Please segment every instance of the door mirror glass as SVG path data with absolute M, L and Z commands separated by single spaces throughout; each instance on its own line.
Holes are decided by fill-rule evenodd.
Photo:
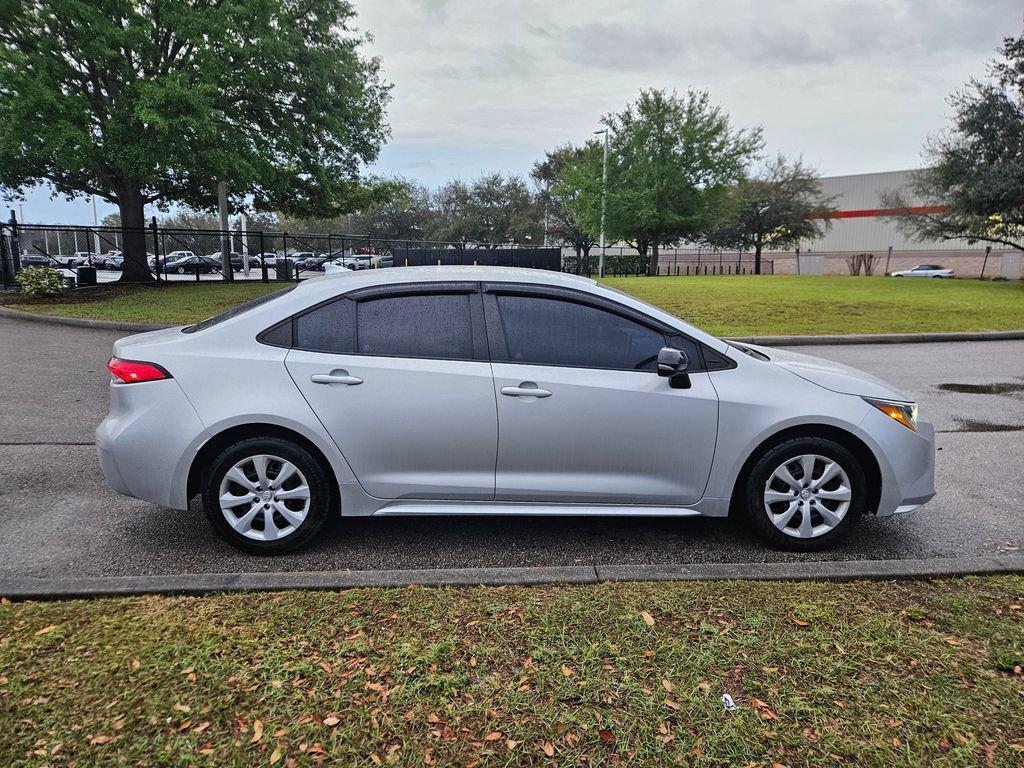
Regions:
M 659 351 L 658 358 L 658 375 L 664 377 L 673 377 L 685 373 L 688 368 L 688 357 L 684 351 L 670 347 L 664 347 Z

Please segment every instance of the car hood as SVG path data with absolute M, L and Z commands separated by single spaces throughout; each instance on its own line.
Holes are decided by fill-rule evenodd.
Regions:
M 741 345 L 762 353 L 768 357 L 771 363 L 785 369 L 806 380 L 824 388 L 838 393 L 896 401 L 910 402 L 912 398 L 878 378 L 872 375 L 851 367 L 816 357 L 784 350 L 745 343 Z

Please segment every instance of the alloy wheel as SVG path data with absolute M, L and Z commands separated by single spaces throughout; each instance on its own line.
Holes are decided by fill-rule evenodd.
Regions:
M 274 455 L 260 454 L 247 457 L 234 464 L 225 474 L 220 484 L 219 494 L 220 510 L 229 526 L 242 536 L 259 541 L 276 541 L 293 534 L 305 520 L 310 508 L 310 487 L 305 477 L 293 463 Z
M 836 460 L 816 454 L 805 454 L 788 459 L 771 474 L 764 488 L 764 507 L 770 521 L 780 531 L 795 538 L 810 539 L 824 535 L 840 524 L 848 512 L 852 498 L 852 487 L 847 473 Z

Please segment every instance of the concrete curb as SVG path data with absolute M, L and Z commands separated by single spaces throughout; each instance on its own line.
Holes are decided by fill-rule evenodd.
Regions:
M 1009 340 L 1024 340 L 1024 330 L 1008 331 L 909 333 L 794 336 L 729 337 L 728 340 L 772 347 L 822 345 L 844 345 L 889 344 Z
M 163 329 L 169 326 L 155 324 L 100 320 L 81 318 L 53 316 L 31 313 L 0 306 L 0 317 L 24 321 L 94 329 L 133 332 L 143 332 Z
M 1024 339 L 1024 330 L 1014 331 L 920 333 L 827 335 L 728 337 L 729 340 L 767 346 L 839 345 L 898 343 L 927 343 L 957 341 L 1015 340 Z M 163 329 L 171 326 L 155 324 L 98 320 L 37 314 L 0 306 L 0 317 L 26 321 L 75 327 L 132 332 L 144 332 Z
M 551 567 L 439 569 L 364 571 L 298 572 L 36 579 L 25 577 L 0 579 L 0 595 L 13 600 L 45 600 L 142 595 L 199 595 L 228 592 L 295 590 L 333 590 L 363 587 L 446 586 L 576 584 L 591 584 L 616 581 L 768 580 L 878 580 L 945 577 L 1024 572 L 1024 556 L 900 560 L 656 565 L 626 565 Z

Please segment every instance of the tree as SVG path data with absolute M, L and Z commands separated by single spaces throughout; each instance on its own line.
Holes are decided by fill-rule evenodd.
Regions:
M 952 126 L 926 143 L 924 153 L 928 167 L 914 175 L 907 189 L 890 191 L 883 198 L 883 204 L 902 213 L 895 221 L 902 230 L 920 241 L 965 239 L 970 242 L 988 242 L 1024 251 L 1024 78 L 1024 40 L 1023 36 L 1006 38 L 999 50 L 1003 60 L 992 61 L 987 81 L 972 79 L 964 89 L 952 95 L 949 102 L 954 111 Z
M 124 229 L 125 265 L 122 280 L 150 280 L 145 260 L 144 205 L 178 202 L 199 210 L 215 209 L 217 181 L 226 181 L 236 211 L 250 195 L 255 209 L 302 215 L 337 215 L 367 204 L 370 194 L 358 177 L 362 165 L 374 159 L 388 132 L 383 118 L 390 87 L 381 81 L 378 60 L 361 55 L 364 38 L 349 27 L 355 14 L 348 0 L 222 0 L 213 3 L 196 0 L 97 0 L 41 0 L 0 3 L 0 189 L 6 193 L 46 182 L 60 195 L 94 194 L 117 204 Z
M 535 163 L 531 171 L 531 177 L 538 188 L 538 201 L 541 207 L 547 235 L 558 242 L 570 245 L 576 250 L 577 268 L 581 271 L 588 260 L 590 251 L 597 239 L 587 224 L 594 214 L 585 207 L 593 203 L 594 195 L 587 195 L 581 189 L 588 185 L 592 186 L 596 167 L 597 183 L 600 184 L 601 147 L 592 142 L 583 147 L 575 147 L 568 143 L 547 152 L 544 159 Z
M 396 178 L 389 181 L 394 191 L 383 201 L 370 206 L 352 216 L 353 231 L 376 239 L 399 240 L 422 240 L 428 238 L 434 226 L 435 214 L 431 207 L 430 195 L 427 189 L 417 183 L 401 178 Z
M 742 180 L 746 166 L 762 147 L 761 130 L 733 130 L 725 112 L 711 104 L 708 92 L 690 90 L 682 98 L 673 91 L 646 90 L 621 113 L 604 116 L 603 122 L 611 132 L 607 191 L 606 234 L 613 238 L 650 244 L 651 252 L 648 270 L 651 275 L 657 273 L 659 247 L 685 240 L 696 240 L 711 228 L 731 188 Z
M 464 245 L 472 242 L 490 245 L 508 243 L 536 243 L 542 235 L 539 208 L 525 181 L 517 176 L 504 177 L 501 173 L 483 176 L 469 184 L 459 180 L 450 181 L 435 192 L 433 199 L 437 222 L 433 235 L 434 239 L 459 242 Z
M 797 160 L 790 162 L 780 155 L 767 162 L 759 174 L 741 182 L 730 191 L 721 218 L 706 234 L 705 241 L 715 247 L 754 250 L 754 272 L 760 275 L 762 251 L 766 248 L 786 248 L 798 245 L 801 240 L 821 237 L 831 225 L 828 215 L 834 212 L 834 196 L 824 195 L 816 173 Z

